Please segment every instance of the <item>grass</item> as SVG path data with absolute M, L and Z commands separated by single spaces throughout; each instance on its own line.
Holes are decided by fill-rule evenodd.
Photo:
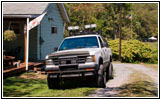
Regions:
M 48 89 L 48 88 L 45 75 L 39 75 L 35 73 L 24 73 L 24 74 L 17 76 L 9 77 L 5 79 L 3 79 L 3 97 L 86 97 L 93 92 L 99 88 L 90 87 L 91 83 L 88 83 L 87 85 L 87 81 L 82 81 L 79 79 L 68 81 L 64 84 L 63 88 L 59 89 L 53 89 L 55 90 Z M 157 87 L 155 83 L 153 83 L 152 79 L 148 76 L 144 74 L 139 71 L 134 70 L 134 72 L 130 75 L 130 79 L 128 84 L 122 85 L 124 86 L 119 87 L 119 91 L 118 95 L 121 97 L 156 97 L 158 96 L 158 92 Z M 146 66 L 150 68 L 154 68 L 156 70 L 158 69 L 158 65 L 156 64 L 143 64 Z
M 129 81 L 130 81 L 130 84 L 126 84 L 121 87 L 120 88 L 119 96 L 124 97 L 156 97 L 158 96 L 158 92 L 157 85 L 153 82 L 151 78 L 145 74 L 144 74 L 139 71 L 136 71 L 129 76 L 131 77 Z
M 145 42 L 145 43 L 150 45 L 156 48 L 158 48 L 158 42 Z
M 25 78 L 23 77 L 29 74 L 24 74 L 20 76 L 22 77 L 18 76 L 9 77 L 3 80 L 3 97 L 85 97 L 89 95 L 91 93 L 97 89 L 97 88 L 90 87 L 86 87 L 80 86 L 74 83 L 69 82 L 68 86 L 70 87 L 68 88 L 56 89 L 50 90 L 52 89 L 48 89 L 47 83 L 45 79 L 41 78 L 35 79 L 35 77 L 29 78 Z M 31 76 L 30 74 L 29 76 Z
M 125 85 L 120 88 L 122 90 L 119 92 L 119 96 L 122 97 L 157 97 L 158 95 L 157 89 L 155 85 L 151 82 L 145 81 L 137 81 L 135 82 L 131 83 L 133 84 L 129 84 Z

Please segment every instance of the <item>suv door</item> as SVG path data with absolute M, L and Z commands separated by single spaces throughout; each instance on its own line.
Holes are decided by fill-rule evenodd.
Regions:
M 110 49 L 108 44 L 105 38 L 102 38 L 105 43 L 106 43 L 105 47 L 106 55 L 107 59 L 106 57 L 107 61 L 110 61 L 111 49 Z
M 101 47 L 101 54 L 104 62 L 103 63 L 107 62 L 107 51 L 105 46 L 104 48 L 103 42 L 104 42 L 100 36 L 99 37 L 98 36 Z

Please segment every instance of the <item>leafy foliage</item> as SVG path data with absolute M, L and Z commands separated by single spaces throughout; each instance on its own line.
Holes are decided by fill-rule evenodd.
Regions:
M 12 30 L 6 30 L 4 33 L 4 40 L 10 41 L 14 41 L 17 37 L 14 31 Z
M 121 57 L 123 62 L 131 62 L 129 63 L 136 62 L 142 62 L 153 63 L 157 63 L 158 61 L 158 50 L 155 48 L 149 45 L 137 40 L 123 40 L 122 43 L 122 50 Z M 113 57 L 115 60 L 118 59 L 119 55 L 119 39 L 114 40 L 108 41 L 109 43 L 110 49 L 111 47 Z
M 115 39 L 119 37 L 120 14 L 120 4 L 118 3 L 68 3 L 70 4 L 65 4 L 71 22 L 68 25 L 67 23 L 67 27 L 70 26 L 75 25 L 80 26 L 80 30 L 82 30 L 84 29 L 84 25 L 89 24 L 93 24 L 93 23 L 97 24 L 96 31 L 101 31 L 103 35 L 107 37 L 109 39 Z M 158 4 L 156 3 L 137 3 L 133 4 L 129 3 L 123 3 L 122 6 L 122 21 L 123 39 L 140 39 L 147 38 L 153 35 L 154 36 L 158 36 L 158 22 L 157 24 L 158 18 Z M 68 36 L 68 31 L 65 31 L 65 36 Z M 131 15 L 131 18 L 128 16 Z
M 133 7 L 133 12 L 137 15 L 135 16 L 137 24 L 136 26 L 137 28 L 135 29 L 141 38 L 149 37 L 153 35 L 154 36 L 158 36 L 158 4 L 156 3 L 147 3 L 143 4 L 134 4 Z M 138 22 L 139 24 L 139 29 L 138 26 Z

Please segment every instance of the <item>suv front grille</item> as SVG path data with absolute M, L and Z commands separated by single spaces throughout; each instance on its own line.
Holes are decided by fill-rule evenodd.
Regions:
M 81 63 L 85 63 L 86 61 L 86 57 L 88 56 L 78 56 L 78 60 L 77 60 L 79 64 Z
M 58 65 L 64 65 L 77 64 L 81 64 L 86 62 L 86 60 L 87 56 L 85 55 L 81 55 L 77 56 L 67 56 L 55 57 L 51 57 L 49 58 L 53 60 L 53 64 Z
M 58 58 L 53 58 L 52 61 L 53 59 L 53 64 L 58 65 L 59 65 L 59 61 Z

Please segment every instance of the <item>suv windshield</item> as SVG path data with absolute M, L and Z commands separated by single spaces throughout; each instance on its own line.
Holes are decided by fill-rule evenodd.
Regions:
M 98 42 L 96 36 L 92 36 L 88 37 L 83 37 L 73 38 L 65 39 L 61 45 L 59 49 L 59 51 L 64 50 L 74 49 L 81 48 L 98 48 L 99 47 Z

